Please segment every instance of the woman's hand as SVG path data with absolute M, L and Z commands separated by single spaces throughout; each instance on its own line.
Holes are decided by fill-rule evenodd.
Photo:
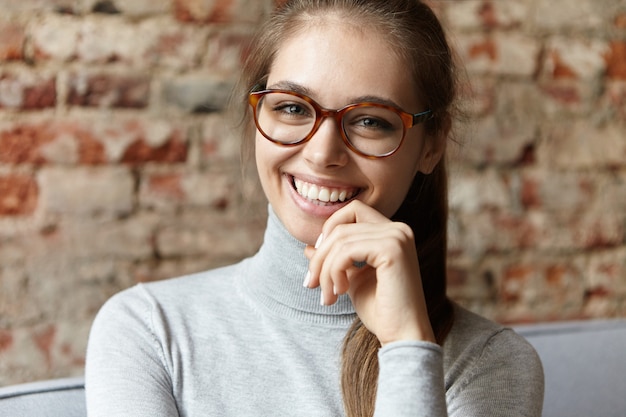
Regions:
M 322 304 L 329 305 L 335 303 L 339 294 L 348 293 L 363 324 L 376 335 L 382 345 L 399 340 L 421 340 L 435 342 L 426 307 L 422 286 L 418 260 L 412 231 L 408 225 L 390 220 L 372 208 L 359 201 L 354 201 L 335 213 L 326 221 L 316 247 L 307 246 L 305 253 L 310 262 L 305 286 L 312 288 L 322 286 Z

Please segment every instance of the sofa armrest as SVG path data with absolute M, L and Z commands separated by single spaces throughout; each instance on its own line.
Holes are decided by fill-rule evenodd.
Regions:
M 626 416 L 626 320 L 621 319 L 613 320 L 595 320 L 528 325 L 515 327 L 516 331 L 527 339 L 536 349 L 542 361 L 545 377 L 544 417 L 610 416 L 621 417 Z
M 5 387 L 0 388 L 0 416 L 29 417 L 33 416 L 44 417 L 86 417 L 86 411 L 83 377 L 42 381 Z

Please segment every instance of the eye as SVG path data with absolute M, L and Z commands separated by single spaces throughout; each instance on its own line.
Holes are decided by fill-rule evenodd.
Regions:
M 309 103 L 292 94 L 279 92 L 273 92 L 265 96 L 264 105 L 271 114 L 274 119 L 286 122 L 289 121 L 315 119 L 315 110 Z
M 355 126 L 364 128 L 368 129 L 389 130 L 393 130 L 393 124 L 386 120 L 381 118 L 366 116 L 362 116 L 351 123 Z
M 273 106 L 273 111 L 279 113 L 290 116 L 299 116 L 304 117 L 312 115 L 307 107 L 298 103 L 280 103 Z
M 351 141 L 366 140 L 378 140 L 395 139 L 402 136 L 403 126 L 402 121 L 398 114 L 388 108 L 380 106 L 358 106 L 348 111 L 344 116 L 343 126 L 345 133 L 349 136 Z

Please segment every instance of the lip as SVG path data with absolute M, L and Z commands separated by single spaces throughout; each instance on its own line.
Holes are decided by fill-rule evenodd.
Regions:
M 295 203 L 301 210 L 310 215 L 316 217 L 322 217 L 326 218 L 345 206 L 358 197 L 362 190 L 361 188 L 353 186 L 349 186 L 336 181 L 323 180 L 304 175 L 299 175 L 283 174 L 284 178 L 290 194 Z M 353 196 L 343 202 L 327 203 L 323 203 L 310 200 L 304 197 L 297 192 L 294 183 L 295 178 L 302 181 L 322 187 L 346 190 L 356 190 Z

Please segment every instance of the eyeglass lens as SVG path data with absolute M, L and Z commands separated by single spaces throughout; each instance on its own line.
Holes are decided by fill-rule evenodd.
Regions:
M 404 128 L 401 116 L 389 108 L 372 105 L 354 105 L 341 112 L 341 127 L 346 138 L 353 147 L 364 154 L 374 156 L 381 156 L 394 151 L 401 143 L 404 133 Z M 316 126 L 318 112 L 312 104 L 298 96 L 283 92 L 269 92 L 260 99 L 256 108 L 257 125 L 263 134 L 275 141 L 284 144 L 296 144 L 306 139 Z

